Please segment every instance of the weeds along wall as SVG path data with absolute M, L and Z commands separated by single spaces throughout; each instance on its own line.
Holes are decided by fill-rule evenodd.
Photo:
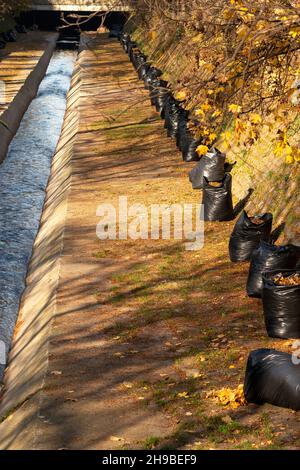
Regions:
M 300 125 L 297 82 L 300 65 L 298 27 L 300 32 L 300 17 L 280 6 L 281 2 L 271 0 L 255 1 L 249 5 L 241 0 L 216 1 L 210 18 L 206 17 L 202 7 L 211 8 L 212 2 L 196 0 L 193 11 L 178 14 L 169 8 L 172 2 L 141 2 L 139 13 L 132 16 L 125 27 L 152 63 L 164 72 L 163 79 L 167 80 L 175 94 L 185 97 L 185 105 L 195 119 L 194 132 L 199 136 L 204 136 L 204 148 L 214 145 L 226 152 L 229 162 L 237 162 L 233 170 L 233 193 L 237 200 L 246 196 L 250 188 L 254 190 L 246 207 L 251 213 L 273 212 L 275 226 L 285 222 L 285 228 L 279 242 L 292 242 L 300 245 L 300 165 L 299 161 Z M 263 30 L 264 37 L 270 28 L 268 21 L 258 25 L 257 19 L 240 17 L 236 5 L 246 14 L 257 4 L 261 5 L 265 3 L 268 8 L 264 13 L 264 19 L 269 15 L 270 25 L 274 22 L 274 9 L 278 6 L 277 18 L 291 18 L 280 39 L 278 56 L 267 56 L 262 66 L 252 69 L 251 64 L 256 63 L 258 55 L 269 54 L 265 40 L 257 50 L 247 51 L 247 61 L 238 56 L 242 47 L 248 47 L 245 35 L 251 36 L 251 24 L 255 35 L 256 29 Z M 202 22 L 211 20 L 219 4 L 218 21 L 223 23 L 222 15 L 235 15 L 232 20 L 234 32 L 230 32 L 230 24 L 225 25 L 229 30 L 224 32 L 224 24 L 205 29 Z M 236 60 L 236 64 L 226 58 L 229 53 Z M 286 37 L 291 38 L 291 43 L 285 45 Z M 218 122 L 211 124 L 214 113 Z M 292 56 L 287 52 L 293 46 Z M 272 35 L 267 41 L 275 40 Z M 232 43 L 232 51 L 227 51 Z M 228 66 L 223 65 L 227 59 Z

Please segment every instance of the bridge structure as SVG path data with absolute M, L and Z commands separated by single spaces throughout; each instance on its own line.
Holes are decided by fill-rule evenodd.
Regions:
M 134 8 L 135 1 L 117 0 L 31 0 L 31 9 L 38 11 L 63 11 L 65 12 L 70 11 L 74 12 L 75 11 L 91 12 L 100 11 L 108 11 L 129 12 L 133 10 Z

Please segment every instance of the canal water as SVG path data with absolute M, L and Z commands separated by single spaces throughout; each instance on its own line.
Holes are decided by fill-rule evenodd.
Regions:
M 31 257 L 33 245 L 38 230 L 45 197 L 45 192 L 50 172 L 51 161 L 61 132 L 66 105 L 66 97 L 69 87 L 77 52 L 56 50 L 49 65 L 46 75 L 39 88 L 38 94 L 31 104 L 23 118 L 19 129 L 10 146 L 7 157 L 0 166 L 0 380 L 3 373 L 18 313 L 20 300 L 25 286 L 25 281 L 28 265 Z

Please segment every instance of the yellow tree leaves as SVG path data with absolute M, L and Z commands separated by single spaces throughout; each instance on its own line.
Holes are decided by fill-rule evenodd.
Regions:
M 300 12 L 281 0 L 252 0 L 230 0 L 213 4 L 199 0 L 195 8 L 191 9 L 184 23 L 187 30 L 190 44 L 194 55 L 193 70 L 184 82 L 188 90 L 188 96 L 184 98 L 187 103 L 187 109 L 192 109 L 198 128 L 195 133 L 203 138 L 202 145 L 208 147 L 220 136 L 225 147 L 229 148 L 233 145 L 240 145 L 248 149 L 259 139 L 263 131 L 272 133 L 275 128 L 289 128 L 288 118 L 283 114 L 278 115 L 277 111 L 282 104 L 286 111 L 296 112 L 295 107 L 300 105 L 298 90 L 292 90 L 292 100 L 290 98 L 291 85 L 296 78 L 300 67 L 299 55 L 300 45 Z M 286 163 L 299 162 L 299 153 L 296 148 L 279 140 L 275 142 L 275 155 L 285 159 Z
M 206 394 L 206 397 L 215 399 L 219 404 L 225 407 L 229 407 L 234 409 L 247 404 L 244 394 L 244 388 L 241 383 L 236 389 L 228 388 L 223 388 L 219 390 L 214 390 Z
M 284 157 L 287 164 L 292 164 L 300 161 L 300 149 L 289 144 L 286 131 L 279 131 L 278 134 L 277 141 L 274 152 L 276 156 L 280 157 Z
M 187 99 L 187 94 L 185 90 L 181 90 L 179 91 L 175 94 L 175 98 L 179 101 L 183 101 Z
M 228 110 L 232 113 L 234 114 L 238 114 L 242 111 L 242 107 L 239 105 L 235 104 L 231 104 L 228 106 Z
M 263 121 L 263 119 L 261 115 L 257 113 L 251 113 L 250 112 L 249 119 L 251 123 L 256 125 L 262 123 Z
M 209 147 L 205 145 L 199 145 L 196 150 L 196 151 L 200 157 L 201 156 L 206 155 L 206 154 L 209 150 Z

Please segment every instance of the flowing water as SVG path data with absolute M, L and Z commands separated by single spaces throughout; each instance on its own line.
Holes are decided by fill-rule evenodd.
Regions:
M 77 53 L 76 51 L 60 51 L 55 51 L 48 68 L 47 73 L 40 86 L 38 94 L 31 104 L 23 118 L 19 129 L 10 146 L 7 158 L 0 167 L 0 379 L 3 372 L 17 317 L 21 296 L 25 286 L 25 279 L 34 241 L 37 233 L 45 196 L 45 192 L 50 172 L 51 161 L 60 135 L 66 106 L 66 98 Z

